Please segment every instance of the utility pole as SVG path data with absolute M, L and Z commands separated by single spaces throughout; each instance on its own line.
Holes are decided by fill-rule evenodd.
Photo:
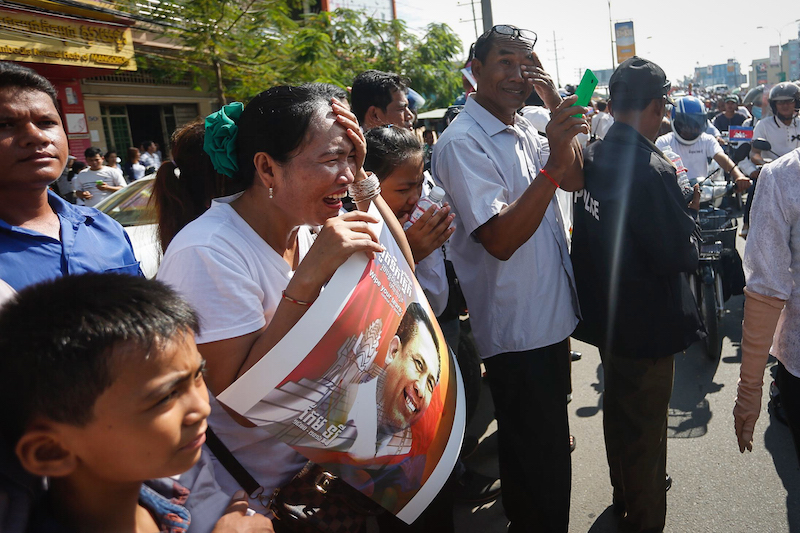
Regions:
M 557 87 L 561 87 L 560 76 L 558 61 L 559 57 L 558 52 L 557 40 L 555 31 L 553 31 L 553 48 L 555 64 L 556 70 L 557 80 Z
M 614 56 L 614 52 L 615 44 L 614 37 L 613 24 L 611 16 L 611 0 L 608 0 L 609 23 L 610 31 L 611 56 L 612 65 L 611 66 L 612 72 L 616 67 Z
M 493 20 L 491 0 L 481 0 L 482 8 L 482 12 L 483 28 L 484 32 L 489 31 L 493 26 Z

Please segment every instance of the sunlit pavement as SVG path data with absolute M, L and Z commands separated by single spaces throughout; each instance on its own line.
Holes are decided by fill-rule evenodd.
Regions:
M 800 532 L 800 472 L 788 429 L 767 412 L 768 391 L 774 359 L 770 363 L 765 380 L 762 414 L 757 424 L 753 453 L 739 454 L 734 432 L 732 411 L 739 371 L 743 296 L 734 296 L 727 302 L 721 332 L 725 336 L 720 361 L 710 361 L 698 343 L 676 357 L 675 379 L 669 417 L 668 470 L 674 481 L 668 495 L 667 532 L 760 533 Z M 597 348 L 573 341 L 573 349 L 583 352 L 583 358 L 572 365 L 573 401 L 568 405 L 571 433 L 577 437 L 577 450 L 572 454 L 573 464 L 570 533 L 604 533 L 618 530 L 611 511 L 611 492 L 602 433 L 602 401 L 603 379 Z M 497 475 L 497 443 L 489 389 L 484 385 L 480 409 L 467 432 L 482 438 L 478 451 L 467 463 L 481 473 Z M 500 501 L 480 506 L 456 505 L 456 532 L 490 533 L 506 531 L 507 526 Z M 744 250 L 744 239 L 737 238 L 741 255 Z M 545 479 L 532 479 L 530 483 L 547 483 Z

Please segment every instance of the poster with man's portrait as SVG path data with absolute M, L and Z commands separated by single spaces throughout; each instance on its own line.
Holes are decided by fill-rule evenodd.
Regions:
M 356 254 L 338 269 L 316 301 L 290 332 L 260 361 L 220 395 L 217 399 L 310 459 L 354 487 L 409 524 L 414 521 L 443 486 L 455 464 L 466 424 L 462 382 L 429 303 L 383 220 L 375 227 L 386 250 L 371 261 L 365 254 Z M 374 206 L 369 212 L 380 218 Z

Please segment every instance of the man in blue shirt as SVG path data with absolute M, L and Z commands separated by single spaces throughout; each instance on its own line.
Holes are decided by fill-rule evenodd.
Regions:
M 0 278 L 17 291 L 28 285 L 69 274 L 110 271 L 125 272 L 141 275 L 132 247 L 122 227 L 110 218 L 95 209 L 69 204 L 48 189 L 48 185 L 58 178 L 66 165 L 68 154 L 67 138 L 56 105 L 56 91 L 50 83 L 32 70 L 7 62 L 0 62 Z M 0 494 L 13 502 L 13 514 L 0 513 L 0 529 L 12 531 L 23 524 L 37 488 L 36 479 L 13 467 L 8 445 L 0 437 Z
M 120 225 L 95 209 L 69 204 L 48 190 L 48 185 L 59 177 L 66 164 L 68 153 L 67 138 L 56 105 L 56 91 L 48 81 L 31 70 L 12 63 L 0 62 L 0 176 L 0 278 L 17 290 L 30 284 L 69 274 L 112 271 L 141 275 L 130 241 Z

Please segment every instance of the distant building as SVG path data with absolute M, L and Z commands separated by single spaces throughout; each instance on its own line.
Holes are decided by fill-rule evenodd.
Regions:
M 782 46 L 781 63 L 782 71 L 786 73 L 787 76 L 785 81 L 800 80 L 800 40 L 796 39 L 792 39 Z
M 159 54 L 177 49 L 174 44 L 160 40 L 158 35 L 137 26 L 136 21 L 130 14 L 118 10 L 115 3 L 97 0 L 61 0 L 57 1 L 15 0 L 0 3 L 0 60 L 12 61 L 30 68 L 49 79 L 56 88 L 58 105 L 66 130 L 70 154 L 83 161 L 85 148 L 96 146 L 104 150 L 115 148 L 122 159 L 126 157 L 128 146 L 138 146 L 143 140 L 152 140 L 160 145 L 164 156 L 169 156 L 169 136 L 179 126 L 200 116 L 205 116 L 220 106 L 216 95 L 210 90 L 196 90 L 188 77 L 175 76 L 172 80 L 159 79 L 137 65 L 136 57 L 142 54 Z
M 781 69 L 779 65 L 771 66 L 769 58 L 758 59 L 752 61 L 750 68 L 749 77 L 749 87 L 755 87 L 759 85 L 771 85 L 779 82 Z
M 725 84 L 732 90 L 747 82 L 747 76 L 741 74 L 741 70 L 739 62 L 734 59 L 729 59 L 726 64 L 710 65 L 702 67 L 695 67 L 693 82 L 695 86 L 700 88 L 715 85 Z

